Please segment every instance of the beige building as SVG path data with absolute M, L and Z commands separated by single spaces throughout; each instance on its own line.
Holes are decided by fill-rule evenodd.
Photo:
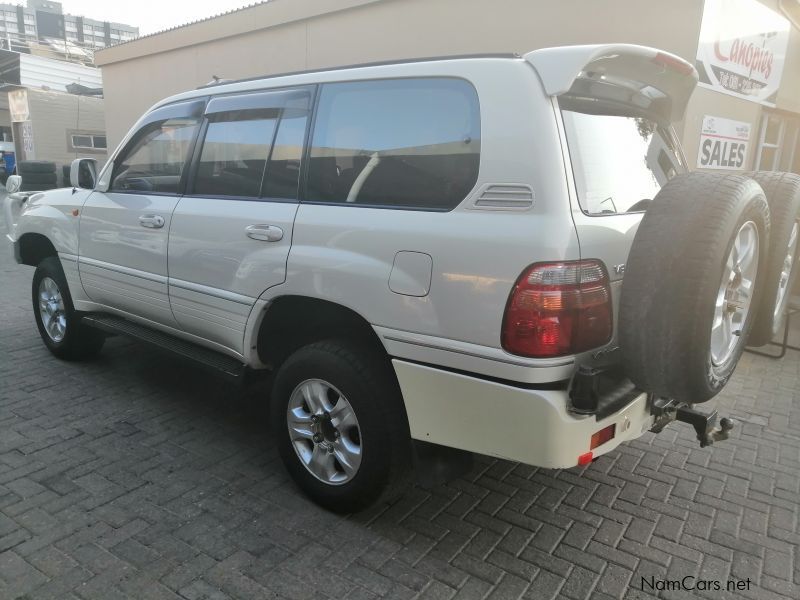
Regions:
M 59 179 L 63 184 L 63 167 L 79 156 L 92 156 L 104 164 L 107 154 L 104 108 L 99 69 L 83 65 L 0 49 L 0 136 L 14 143 L 16 160 L 43 160 L 56 162 Z
M 233 79 L 350 64 L 415 57 L 494 52 L 525 52 L 542 47 L 572 44 L 620 42 L 641 44 L 665 49 L 697 64 L 704 84 L 695 92 L 684 121 L 677 126 L 691 167 L 800 170 L 800 29 L 788 17 L 800 17 L 800 0 L 584 0 L 273 0 L 109 48 L 96 53 L 96 65 L 102 66 L 109 147 L 113 149 L 133 123 L 152 104 L 163 97 L 208 83 L 214 77 Z

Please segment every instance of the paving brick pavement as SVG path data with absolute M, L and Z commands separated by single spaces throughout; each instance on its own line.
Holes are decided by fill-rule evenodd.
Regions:
M 800 599 L 798 500 L 800 496 L 800 362 L 796 353 L 779 362 L 746 355 L 729 387 L 714 404 L 741 422 L 732 439 L 712 449 L 699 449 L 688 426 L 675 425 L 622 447 L 585 468 L 553 471 L 479 457 L 469 475 L 433 489 L 413 488 L 399 502 L 350 517 L 334 516 L 309 503 L 286 477 L 266 428 L 263 394 L 242 391 L 178 361 L 123 339 L 111 339 L 98 361 L 71 364 L 54 360 L 38 339 L 29 303 L 31 268 L 14 265 L 7 240 L 0 241 L 0 598 L 73 600 L 149 599 L 374 598 L 689 598 Z M 751 589 L 742 591 L 655 592 L 642 587 L 642 578 L 680 579 L 688 575 L 707 580 L 751 579 Z

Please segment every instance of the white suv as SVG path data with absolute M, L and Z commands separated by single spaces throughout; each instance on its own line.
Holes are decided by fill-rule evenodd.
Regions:
M 675 418 L 694 424 L 702 445 L 725 437 L 732 423 L 690 408 L 716 394 L 729 378 L 748 339 L 765 343 L 779 326 L 796 252 L 799 182 L 789 174 L 756 174 L 768 194 L 752 178 L 689 173 L 669 123 L 680 120 L 697 79 L 693 66 L 668 53 L 636 45 L 549 48 L 525 55 L 453 57 L 309 72 L 217 84 L 160 101 L 138 121 L 96 178 L 88 158 L 73 163 L 71 188 L 8 198 L 6 211 L 18 261 L 35 267 L 32 304 L 41 336 L 54 355 L 67 359 L 86 358 L 98 352 L 107 334 L 125 334 L 167 348 L 233 377 L 254 370 L 273 371 L 272 422 L 284 462 L 297 483 L 315 500 L 334 510 L 355 510 L 400 490 L 412 468 L 415 440 L 553 468 L 580 466 L 651 429 L 658 430 Z M 768 201 L 782 209 L 786 222 L 771 227 Z

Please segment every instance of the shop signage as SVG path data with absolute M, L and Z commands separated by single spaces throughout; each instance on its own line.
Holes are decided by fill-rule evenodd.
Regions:
M 27 90 L 23 89 L 19 89 L 8 92 L 8 99 L 10 116 L 11 122 L 20 122 L 27 121 L 30 117 L 29 107 L 28 103 Z
M 700 85 L 720 92 L 774 107 L 783 71 L 789 38 L 790 26 L 789 21 L 757 0 L 705 0 L 696 64 L 700 79 Z
M 26 121 L 20 124 L 22 143 L 25 161 L 35 159 L 35 153 L 33 129 L 31 121 Z
M 751 127 L 749 123 L 712 116 L 705 116 L 703 120 L 697 166 L 698 168 L 713 169 L 740 170 L 745 168 L 751 131 Z

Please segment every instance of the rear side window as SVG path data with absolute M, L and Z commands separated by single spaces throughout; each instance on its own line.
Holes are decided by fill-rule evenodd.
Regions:
M 307 201 L 375 206 L 443 210 L 452 209 L 464 199 L 477 181 L 480 151 L 480 115 L 476 91 L 468 82 L 458 79 L 433 78 L 367 81 L 323 85 L 312 140 L 306 197 Z
M 670 134 L 648 118 L 621 114 L 601 114 L 562 109 L 566 135 L 580 206 L 588 214 L 596 215 L 643 211 L 665 183 L 677 174 L 685 170 Z
M 156 122 L 148 125 L 139 132 L 133 142 L 122 154 L 116 163 L 110 187 L 111 191 L 123 192 L 177 194 L 182 174 L 187 162 L 189 150 L 199 125 L 198 118 L 177 118 Z
M 193 194 L 197 195 L 219 197 L 240 197 L 297 200 L 297 194 L 301 159 L 308 115 L 308 109 L 290 105 L 279 108 L 252 109 L 217 113 L 210 118 L 203 143 L 194 181 Z
M 263 177 L 278 122 L 279 111 L 274 109 L 267 110 L 251 110 L 216 114 L 208 124 L 195 177 L 194 194 L 202 195 L 223 196 L 258 197 L 260 193 Z

